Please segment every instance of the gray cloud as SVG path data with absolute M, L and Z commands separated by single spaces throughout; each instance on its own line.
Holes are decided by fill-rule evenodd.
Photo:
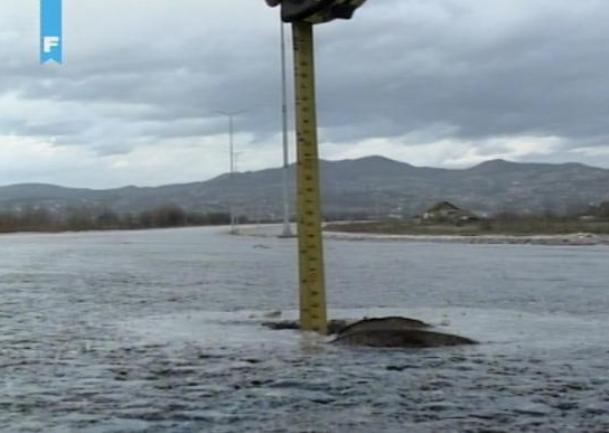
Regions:
M 320 81 L 322 106 L 331 124 L 359 124 L 353 134 L 364 134 L 363 130 L 374 129 L 376 135 L 401 134 L 406 130 L 417 129 L 434 123 L 455 126 L 458 137 L 481 138 L 509 134 L 555 135 L 585 140 L 607 135 L 609 127 L 605 119 L 609 108 L 609 90 L 606 73 L 609 66 L 609 32 L 605 25 L 609 17 L 609 4 L 600 1 L 568 2 L 512 2 L 519 16 L 502 18 L 507 22 L 491 25 L 483 20 L 500 19 L 492 16 L 493 9 L 504 2 L 444 2 L 427 2 L 427 12 L 408 15 L 408 6 L 402 6 L 403 15 L 387 20 L 380 12 L 370 17 L 372 31 L 366 36 L 345 27 L 345 33 L 353 35 L 351 39 L 339 40 L 322 50 L 322 69 L 327 79 Z M 339 107 L 347 98 L 348 114 Z M 354 41 L 362 50 L 346 46 Z M 503 12 L 498 6 L 497 16 Z M 419 2 L 403 2 L 412 5 Z
M 609 4 L 604 0 L 498 0 L 491 2 L 479 0 L 369 0 L 352 22 L 320 26 L 317 33 L 320 124 L 323 138 L 337 148 L 380 138 L 393 140 L 396 146 L 410 146 L 446 140 L 463 141 L 478 155 L 496 155 L 517 137 L 557 138 L 552 149 L 543 155 L 547 160 L 588 159 L 590 151 L 574 151 L 608 146 L 609 80 Z M 225 120 L 213 111 L 239 109 L 248 110 L 238 121 L 239 130 L 247 136 L 249 150 L 268 145 L 278 134 L 279 68 L 276 11 L 265 7 L 263 0 L 180 0 L 123 0 L 75 2 L 66 3 L 66 64 L 60 67 L 37 65 L 37 11 L 32 1 L 4 0 L 5 14 L 0 15 L 0 100 L 0 135 L 47 140 L 56 145 L 81 146 L 103 156 L 126 154 L 141 146 L 164 142 L 220 137 L 226 129 Z M 609 166 L 609 155 L 593 157 L 594 163 Z M 517 154 L 517 158 L 527 160 L 527 154 Z

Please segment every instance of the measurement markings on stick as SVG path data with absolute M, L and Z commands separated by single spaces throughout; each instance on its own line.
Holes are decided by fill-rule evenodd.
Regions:
M 325 334 L 327 330 L 327 321 L 321 225 L 321 207 L 319 189 L 319 168 L 314 70 L 314 45 L 312 24 L 305 22 L 293 22 L 296 88 L 297 146 L 298 209 L 299 255 L 300 280 L 301 328 Z
M 265 0 L 270 7 L 281 6 L 281 17 L 283 22 L 292 23 L 294 51 L 294 70 L 296 97 L 297 158 L 298 220 L 298 243 L 300 286 L 300 326 L 302 330 L 315 331 L 322 334 L 327 334 L 327 321 L 322 237 L 321 230 L 321 210 L 316 108 L 313 25 L 332 21 L 336 19 L 349 19 L 366 0 Z

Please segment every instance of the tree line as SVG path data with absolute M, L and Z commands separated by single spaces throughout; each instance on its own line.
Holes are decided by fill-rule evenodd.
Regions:
M 0 213 L 0 232 L 17 232 L 22 231 L 45 232 L 100 230 L 129 230 L 213 225 L 226 225 L 230 223 L 230 215 L 226 212 L 216 212 L 206 213 L 188 212 L 178 206 L 172 205 L 164 205 L 151 210 L 137 213 L 119 213 L 109 209 L 72 208 L 60 213 L 52 212 L 44 208 L 32 208 L 17 212 L 8 212 Z M 247 222 L 244 217 L 239 217 L 240 223 Z

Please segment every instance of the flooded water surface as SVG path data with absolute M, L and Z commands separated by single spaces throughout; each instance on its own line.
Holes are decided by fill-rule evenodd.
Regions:
M 355 319 L 367 316 L 400 314 L 425 320 L 446 330 L 476 339 L 482 343 L 476 347 L 427 350 L 379 350 L 336 347 L 319 338 L 290 331 L 269 331 L 259 325 L 266 312 L 280 310 L 285 318 L 295 317 L 297 305 L 295 240 L 226 235 L 222 228 L 131 232 L 45 235 L 7 235 L 0 238 L 0 432 L 108 432 L 342 432 L 357 433 L 402 432 L 609 432 L 609 247 L 550 247 L 519 245 L 467 245 L 333 240 L 326 243 L 328 300 L 333 318 Z

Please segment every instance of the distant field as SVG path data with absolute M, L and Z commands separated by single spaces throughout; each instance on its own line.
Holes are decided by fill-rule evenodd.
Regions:
M 429 224 L 423 224 L 412 221 L 392 220 L 328 224 L 324 229 L 329 231 L 360 233 L 419 235 L 460 235 L 464 236 L 487 235 L 554 235 L 578 233 L 609 234 L 609 220 L 597 221 L 586 221 L 570 218 L 526 218 L 520 217 L 512 219 L 492 219 L 479 222 L 460 225 L 447 223 Z

